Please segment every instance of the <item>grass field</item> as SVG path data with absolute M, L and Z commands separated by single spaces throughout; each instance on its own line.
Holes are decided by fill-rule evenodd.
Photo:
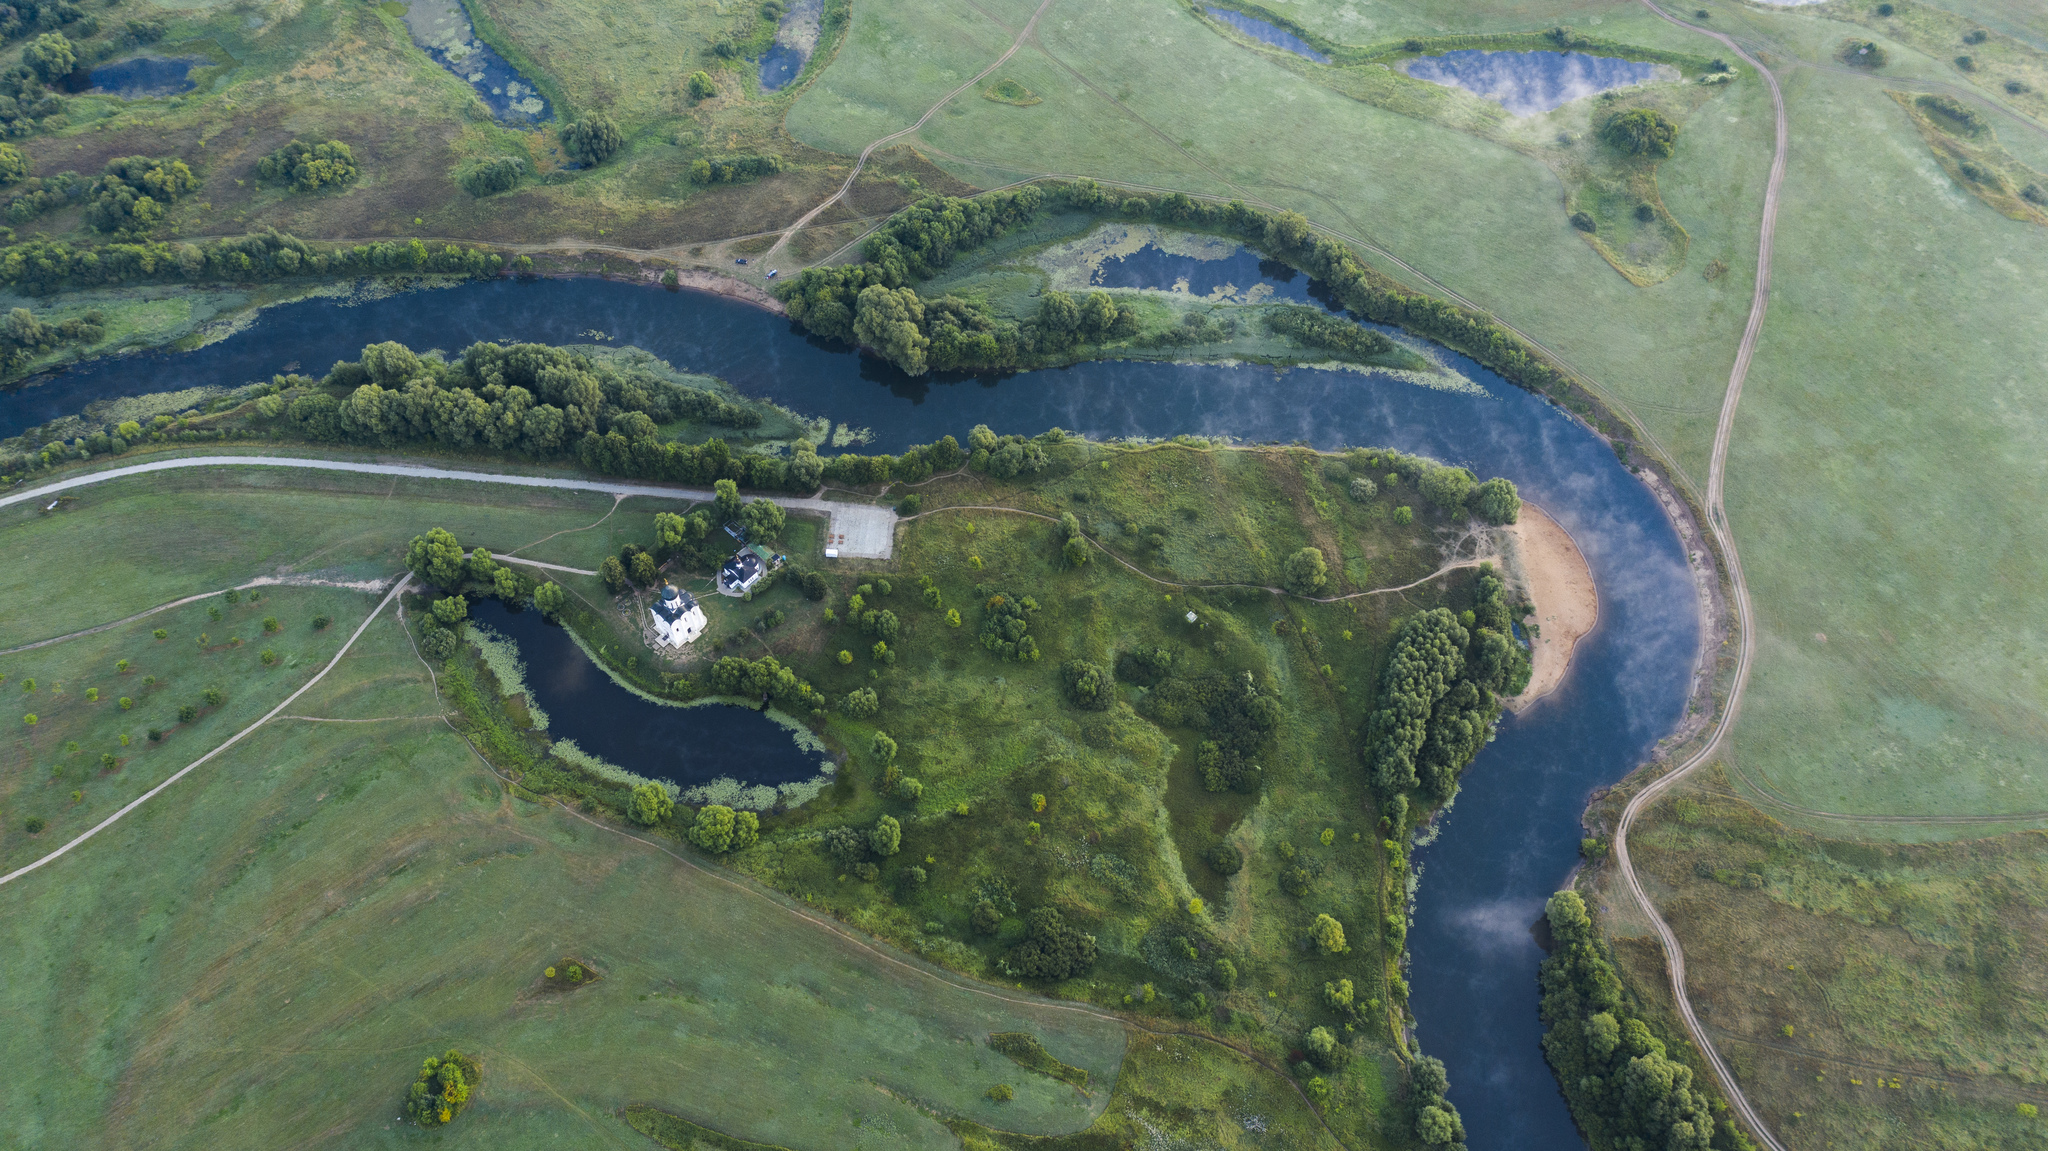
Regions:
M 2048 1025 L 2048 962 L 2039 945 L 2048 928 L 2037 893 L 2048 876 L 2048 837 L 2030 832 L 1949 844 L 1900 846 L 1822 839 L 1787 828 L 1725 791 L 1725 778 L 1659 803 L 1631 839 L 1632 854 L 1685 948 L 1695 1006 L 1750 1096 L 1791 1146 L 2020 1148 L 2048 1146 L 2048 1128 L 2019 1114 L 2019 1104 L 2048 1105 L 2048 1057 L 2039 1040 Z M 1650 940 L 1619 940 L 1616 952 L 1635 987 L 1669 998 L 1661 957 Z

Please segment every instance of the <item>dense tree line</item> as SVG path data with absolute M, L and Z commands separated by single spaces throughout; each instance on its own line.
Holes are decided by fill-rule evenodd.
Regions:
M 785 166 L 781 156 L 769 155 L 740 155 L 715 159 L 701 158 L 693 162 L 689 170 L 690 183 L 706 185 L 747 182 L 783 171 Z
M 1266 327 L 1273 333 L 1286 336 L 1306 345 L 1324 349 L 1352 359 L 1366 359 L 1388 353 L 1394 349 L 1394 342 L 1382 333 L 1323 313 L 1317 309 L 1305 306 L 1289 306 L 1267 311 L 1263 317 Z
M 766 698 L 791 707 L 801 707 L 806 710 L 825 708 L 827 699 L 791 669 L 784 666 L 773 656 L 765 656 L 752 662 L 732 655 L 720 659 L 710 671 L 708 679 L 713 694 L 759 699 Z
M 256 172 L 260 181 L 284 185 L 297 192 L 310 192 L 325 187 L 339 187 L 357 180 L 359 170 L 348 144 L 338 140 L 322 142 L 295 139 L 259 161 Z
M 1382 678 L 1379 705 L 1368 720 L 1364 752 L 1376 790 L 1389 799 L 1418 787 L 1433 804 L 1446 803 L 1456 792 L 1458 775 L 1484 745 L 1499 711 L 1499 699 L 1526 688 L 1530 673 L 1528 657 L 1510 635 L 1511 617 L 1502 583 L 1489 564 L 1483 566 L 1477 581 L 1478 604 L 1460 617 L 1441 607 L 1417 614 L 1403 625 Z
M 82 39 L 98 32 L 98 23 L 79 6 L 66 0 L 14 0 L 9 4 L 0 7 L 0 39 L 12 40 L 38 33 L 49 34 L 64 27 L 80 33 Z
M 495 275 L 503 266 L 502 257 L 484 251 L 447 245 L 435 253 L 419 240 L 317 249 L 292 235 L 268 231 L 201 244 L 155 241 L 76 247 L 64 241 L 31 241 L 0 249 L 0 284 L 47 296 L 67 287 L 133 283 L 221 281 L 237 283 L 287 278 L 433 272 L 479 276 Z
M 1159 724 L 1194 728 L 1207 736 L 1198 747 L 1198 763 L 1207 791 L 1255 790 L 1261 773 L 1255 758 L 1268 744 L 1282 717 L 1282 709 L 1273 692 L 1261 689 L 1250 671 L 1236 677 L 1220 671 L 1192 676 L 1168 676 L 1142 698 L 1141 711 Z M 1157 657 L 1140 657 L 1147 668 L 1158 666 Z
M 0 322 L 0 375 L 11 375 L 24 369 L 36 356 L 68 343 L 87 345 L 98 343 L 105 335 L 104 314 L 94 309 L 79 317 L 51 324 L 38 319 L 28 308 L 14 308 Z
M 930 196 L 895 216 L 865 244 L 863 263 L 809 269 L 781 289 L 791 317 L 820 336 L 854 343 L 862 295 L 871 287 L 903 289 L 934 275 L 957 257 L 1050 210 L 1108 213 L 1224 232 L 1321 280 L 1347 310 L 1367 320 L 1397 326 L 1455 348 L 1514 383 L 1537 392 L 1556 392 L 1569 382 L 1566 374 L 1509 330 L 1482 315 L 1437 298 L 1411 292 L 1365 266 L 1346 245 L 1315 234 L 1304 217 L 1292 212 L 1265 213 L 1237 201 L 1219 205 L 1175 193 L 1154 200 L 1135 196 L 1118 202 L 1105 188 L 1086 180 L 1035 185 L 992 193 L 970 200 Z M 1033 361 L 1039 349 L 1025 338 L 1038 327 L 999 320 L 964 300 L 923 301 L 924 315 L 904 314 L 927 343 L 900 337 L 891 349 L 920 348 L 923 362 L 873 344 L 906 370 L 1006 368 Z M 891 310 L 912 311 L 899 295 Z
M 1713 1103 L 1693 1085 L 1692 1069 L 1668 1057 L 1666 1045 L 1627 1006 L 1620 981 L 1604 952 L 1583 900 L 1574 890 L 1553 894 L 1545 910 L 1554 945 L 1541 967 L 1541 1017 L 1547 1028 L 1542 1045 L 1592 1151 L 1750 1151 L 1752 1145 L 1727 1116 L 1725 1104 Z

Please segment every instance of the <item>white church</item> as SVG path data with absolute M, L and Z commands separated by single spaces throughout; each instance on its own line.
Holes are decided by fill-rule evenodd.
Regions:
M 657 646 L 679 648 L 692 642 L 702 635 L 707 625 L 707 618 L 702 608 L 691 594 L 680 590 L 671 584 L 664 587 L 659 598 L 650 608 Z

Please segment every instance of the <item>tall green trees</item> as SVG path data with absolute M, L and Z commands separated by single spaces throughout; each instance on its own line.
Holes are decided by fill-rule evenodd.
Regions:
M 1084 565 L 1090 560 L 1090 550 L 1077 517 L 1071 512 L 1063 512 L 1060 518 L 1061 530 L 1064 540 L 1062 547 L 1062 558 L 1067 567 L 1079 567 Z
M 335 139 L 322 142 L 295 139 L 258 162 L 257 177 L 266 182 L 285 185 L 297 192 L 310 192 L 325 187 L 338 187 L 357 180 L 359 172 L 352 151 L 346 143 Z
M 632 819 L 643 825 L 651 826 L 669 817 L 675 810 L 674 799 L 666 785 L 652 781 L 635 786 L 632 790 L 628 813 Z
M 769 542 L 779 538 L 786 523 L 786 512 L 780 505 L 766 498 L 759 498 L 745 505 L 740 517 L 750 540 Z
M 911 288 L 892 289 L 878 284 L 862 289 L 857 300 L 852 334 L 861 345 L 872 348 L 910 375 L 922 375 L 928 368 L 927 352 L 931 340 L 923 333 L 924 304 Z
M 455 535 L 437 526 L 422 536 L 415 537 L 408 546 L 407 567 L 418 577 L 443 589 L 459 587 L 467 575 L 467 558 Z
M 169 206 L 198 188 L 198 180 L 182 159 L 130 156 L 109 161 L 100 177 L 87 189 L 86 222 L 100 232 L 143 234 L 161 225 Z
M 1288 590 L 1300 595 L 1309 596 L 1318 594 L 1326 588 L 1328 581 L 1328 568 L 1324 556 L 1318 548 L 1304 547 L 1288 557 L 1283 566 L 1284 580 Z
M 720 479 L 714 483 L 714 507 L 719 518 L 729 522 L 737 517 L 742 505 L 737 484 L 730 479 Z
M 1481 483 L 1468 499 L 1468 508 L 1489 522 L 1498 525 L 1515 524 L 1518 519 L 1521 503 L 1515 484 L 1503 477 L 1493 477 Z
M 54 85 L 72 73 L 77 68 L 78 58 L 75 46 L 63 33 L 50 32 L 39 36 L 22 50 L 21 60 L 43 84 Z
M 717 854 L 750 848 L 758 841 L 759 825 L 758 816 L 752 811 L 737 811 L 724 805 L 712 804 L 700 809 L 695 823 L 689 833 L 690 840 L 705 851 Z
M 478 1066 L 458 1050 L 451 1049 L 439 1058 L 426 1059 L 415 1081 L 410 1087 L 405 1104 L 406 1114 L 421 1126 L 437 1126 L 452 1121 L 471 1096 L 478 1078 Z
M 562 127 L 560 135 L 563 150 L 580 163 L 593 166 L 602 162 L 616 153 L 623 143 L 623 137 L 617 124 L 606 115 L 594 114 Z
M 567 595 L 566 590 L 556 583 L 551 581 L 541 585 L 535 589 L 533 596 L 536 608 L 549 618 L 556 618 L 566 603 Z
M 1609 144 L 1626 153 L 1663 159 L 1672 155 L 1678 128 L 1675 123 L 1655 109 L 1638 108 L 1618 114 L 1609 120 L 1602 129 L 1602 136 Z
M 1706 1094 L 1694 1086 L 1691 1068 L 1668 1057 L 1666 1045 L 1632 1012 L 1580 895 L 1567 889 L 1552 896 L 1545 911 L 1555 945 L 1541 966 L 1543 1045 L 1579 1125 L 1593 1151 L 1631 1151 L 1642 1146 L 1677 1151 L 1748 1151 L 1751 1142 L 1725 1117 L 1719 1118 Z

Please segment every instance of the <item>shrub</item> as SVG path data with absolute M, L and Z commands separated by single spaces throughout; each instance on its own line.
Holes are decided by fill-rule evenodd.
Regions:
M 872 688 L 859 688 L 846 694 L 842 703 L 842 711 L 852 719 L 867 719 L 877 714 L 879 707 L 878 693 Z M 841 664 L 851 663 L 851 653 L 841 651 Z
M 331 617 L 324 615 L 314 616 L 312 622 L 312 626 L 316 631 L 323 630 L 332 624 Z
M 1319 948 L 1326 954 L 1337 954 L 1349 951 L 1343 927 L 1337 920 L 1327 914 L 1318 914 L 1311 930 L 1311 937 Z
M 1109 707 L 1115 696 L 1114 686 L 1110 673 L 1101 665 L 1085 660 L 1075 659 L 1064 662 L 1061 669 L 1062 678 L 1069 700 L 1079 707 L 1088 710 L 1102 710 Z
M 1393 516 L 1394 522 L 1398 525 L 1405 526 L 1412 523 L 1413 517 L 1412 508 L 1406 506 L 1396 507 Z
M 1649 222 L 1656 219 L 1655 208 L 1646 202 L 1638 205 L 1635 211 L 1636 219 L 1640 222 Z
M 452 1048 L 441 1059 L 426 1059 L 417 1078 L 411 1086 L 405 1106 L 407 1115 L 422 1126 L 434 1126 L 448 1123 L 458 1114 L 471 1095 L 478 1072 L 476 1064 Z
M 623 142 L 623 137 L 616 123 L 606 116 L 597 114 L 567 125 L 560 130 L 562 149 L 574 159 L 587 165 L 598 165 L 617 152 Z
M 203 693 L 203 700 L 207 706 L 217 706 L 224 701 L 224 693 L 217 687 L 208 687 Z
M 132 708 L 133 702 L 132 698 L 124 696 L 118 700 L 119 707 L 123 710 L 127 710 Z
M 196 721 L 198 709 L 196 705 L 184 704 L 177 709 L 177 721 L 181 724 L 188 724 Z
M 1303 1037 L 1303 1050 L 1316 1065 L 1326 1070 L 1334 1069 L 1340 1063 L 1343 1054 L 1349 1054 L 1348 1050 L 1338 1043 L 1335 1036 L 1327 1027 L 1317 1026 L 1309 1030 Z
M 1574 211 L 1568 219 L 1572 227 L 1582 232 L 1590 234 L 1597 232 L 1597 223 L 1591 215 L 1583 211 Z
M 902 838 L 901 825 L 894 817 L 882 815 L 869 833 L 869 845 L 874 854 L 885 858 L 896 854 L 900 851 Z
M 711 185 L 747 182 L 783 171 L 786 165 L 780 156 L 771 155 L 742 155 L 715 159 L 701 158 L 693 162 L 689 170 L 689 182 L 699 185 Z
M 1223 876 L 1235 875 L 1242 868 L 1243 862 L 1242 856 L 1235 846 L 1227 842 L 1219 841 L 1203 853 L 1204 862 L 1217 874 Z
M 690 840 L 703 850 L 716 854 L 752 847 L 758 840 L 759 823 L 757 815 L 751 811 L 736 811 L 724 805 L 712 804 L 701 809 L 689 834 Z
M 147 737 L 150 741 L 155 742 L 161 741 L 164 734 L 163 729 L 152 727 L 147 730 Z
M 269 183 L 286 185 L 294 192 L 311 192 L 322 188 L 343 186 L 357 179 L 359 171 L 349 146 L 337 139 L 319 143 L 295 139 L 259 162 L 256 171 L 258 179 Z
M 1298 595 L 1309 596 L 1322 592 L 1328 584 L 1328 566 L 1320 550 L 1313 547 L 1304 547 L 1288 557 L 1284 565 L 1284 580 L 1288 589 Z
M 477 161 L 459 168 L 456 179 L 461 188 L 474 197 L 482 198 L 508 191 L 517 186 L 525 173 L 525 162 L 518 158 L 500 156 Z
M 1954 64 L 1958 69 L 1966 72 L 1975 70 L 1975 64 L 1972 56 L 1965 54 L 1954 57 Z
M 1602 130 L 1603 137 L 1610 145 L 1627 154 L 1663 158 L 1672 155 L 1678 129 L 1677 124 L 1655 109 L 1637 108 L 1617 115 L 1609 120 Z
M 153 630 L 152 635 L 154 639 L 161 641 L 168 638 L 168 630 L 159 628 Z
M 1876 14 L 1881 17 L 1890 17 L 1895 13 L 1894 5 L 1890 3 L 1880 3 L 1876 8 Z
M 694 102 L 713 97 L 717 92 L 716 84 L 706 71 L 698 70 L 690 74 L 687 81 L 688 97 Z
M 1365 477 L 1358 477 L 1351 480 L 1349 487 L 1349 493 L 1353 499 L 1362 502 L 1372 499 L 1378 493 L 1378 486 L 1372 479 Z
M 674 799 L 666 785 L 651 781 L 635 786 L 632 790 L 628 813 L 634 821 L 647 826 L 651 826 L 671 816 L 675 809 Z
M 27 833 L 31 835 L 36 835 L 41 833 L 47 825 L 43 817 L 31 816 L 25 821 L 24 826 Z
M 997 1102 L 1010 1102 L 1014 1097 L 1014 1090 L 1009 1084 L 997 1084 L 988 1090 L 987 1097 Z

